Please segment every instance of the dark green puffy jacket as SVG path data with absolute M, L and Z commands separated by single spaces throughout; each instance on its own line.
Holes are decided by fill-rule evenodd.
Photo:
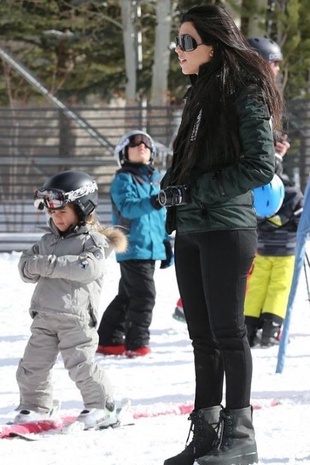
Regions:
M 190 185 L 191 200 L 188 204 L 167 208 L 167 214 L 166 229 L 169 234 L 175 230 L 179 233 L 198 232 L 220 230 L 256 229 L 257 225 L 256 215 L 253 206 L 253 200 L 252 189 L 269 183 L 273 178 L 275 166 L 275 157 L 273 133 L 270 122 L 270 113 L 266 104 L 250 96 L 246 89 L 236 94 L 236 110 L 239 126 L 239 134 L 242 152 L 239 161 L 214 171 L 196 173 L 194 165 L 191 187 Z M 173 184 L 173 171 L 169 168 L 162 182 L 162 188 Z M 203 163 L 203 157 L 208 157 L 206 152 L 199 160 L 201 166 Z

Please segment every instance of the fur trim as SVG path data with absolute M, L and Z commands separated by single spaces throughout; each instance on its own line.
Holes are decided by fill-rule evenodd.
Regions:
M 106 236 L 117 253 L 124 253 L 127 249 L 128 245 L 128 241 L 126 236 L 120 229 L 111 227 L 107 227 L 109 228 L 102 228 L 101 233 Z

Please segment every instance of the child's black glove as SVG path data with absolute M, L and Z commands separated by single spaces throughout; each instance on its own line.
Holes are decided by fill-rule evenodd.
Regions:
M 161 261 L 160 269 L 164 269 L 169 267 L 173 265 L 174 263 L 174 256 L 172 246 L 170 241 L 168 240 L 164 240 L 164 244 L 166 253 L 166 259 Z
M 156 195 L 152 195 L 150 198 L 151 206 L 152 204 L 153 208 L 157 209 L 158 210 L 164 207 L 159 203 L 158 197 L 157 193 Z

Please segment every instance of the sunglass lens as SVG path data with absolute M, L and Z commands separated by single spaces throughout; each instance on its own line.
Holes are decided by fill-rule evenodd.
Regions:
M 197 47 L 197 43 L 195 39 L 189 35 L 187 34 L 183 34 L 185 35 L 180 35 L 176 37 L 176 46 L 178 46 L 180 47 L 182 51 L 186 51 L 187 52 L 195 50 Z
M 197 44 L 196 40 L 189 35 L 188 36 L 187 34 L 183 36 L 184 40 L 184 50 L 187 51 L 192 51 L 196 49 L 197 48 Z

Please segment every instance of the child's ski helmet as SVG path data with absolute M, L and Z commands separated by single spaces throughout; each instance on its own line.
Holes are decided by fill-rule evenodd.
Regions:
M 56 210 L 62 208 L 69 203 L 72 203 L 79 218 L 83 221 L 94 211 L 98 204 L 98 186 L 91 176 L 84 172 L 76 171 L 63 171 L 51 177 L 43 184 L 42 188 L 36 191 L 34 195 L 35 205 L 39 210 L 43 210 L 45 208 Z
M 268 218 L 276 214 L 282 205 L 284 198 L 285 192 L 284 185 L 280 177 L 276 173 L 272 180 L 269 184 L 256 188 L 252 190 L 254 197 L 254 206 L 256 213 L 259 218 Z
M 128 160 L 128 146 L 136 146 L 140 143 L 144 143 L 146 147 L 150 149 L 151 153 L 150 162 L 153 163 L 155 157 L 157 152 L 154 141 L 149 134 L 143 131 L 139 130 L 134 130 L 129 132 L 122 136 L 122 137 L 116 146 L 114 150 L 114 154 L 119 164 L 122 165 Z
M 250 46 L 258 51 L 266 61 L 271 62 L 278 61 L 282 61 L 283 57 L 281 49 L 277 43 L 272 40 L 268 38 L 262 37 L 251 37 L 247 39 Z

